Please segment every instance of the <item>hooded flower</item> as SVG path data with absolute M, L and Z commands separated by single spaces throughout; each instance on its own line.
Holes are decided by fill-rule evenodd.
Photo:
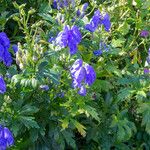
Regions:
M 85 64 L 84 67 L 86 71 L 86 73 L 85 77 L 86 75 L 85 79 L 85 83 L 90 86 L 93 84 L 96 78 L 96 74 L 92 66 L 88 64 Z
M 103 17 L 99 10 L 98 10 L 96 11 L 95 11 L 93 16 L 89 24 L 86 24 L 85 29 L 91 31 L 89 32 L 94 32 L 98 27 L 98 26 L 103 24 L 106 31 L 109 32 L 111 25 L 110 18 L 108 14 L 106 13 Z
M 110 18 L 110 16 L 106 13 L 102 21 L 103 26 L 104 24 L 105 31 L 109 32 L 111 27 Z
M 99 56 L 102 55 L 103 51 L 108 52 L 109 50 L 109 48 L 104 42 L 100 41 L 99 48 L 98 50 L 93 51 L 93 53 L 95 56 Z
M 19 45 L 16 44 L 12 45 L 12 48 L 15 54 L 18 50 L 18 46 Z
M 0 61 L 4 61 L 3 62 L 6 66 L 10 66 L 12 63 L 12 58 L 10 53 L 8 49 L 9 49 L 10 45 L 10 41 L 6 34 L 3 32 L 1 32 L 0 35 Z
M 98 27 L 98 26 L 100 23 L 101 18 L 102 18 L 101 14 L 99 10 L 98 10 L 94 12 L 94 15 L 91 20 L 90 23 L 85 26 L 85 29 L 89 30 L 90 32 L 94 32 Z
M 12 146 L 14 143 L 14 139 L 12 134 L 8 128 L 6 127 L 2 127 L 0 124 L 0 149 L 2 150 L 6 150 L 8 146 L 9 147 Z
M 146 68 L 144 70 L 144 74 L 149 74 L 150 72 L 150 70 Z
M 65 26 L 63 30 L 63 31 L 60 32 L 56 38 L 56 45 L 57 43 L 60 47 L 64 48 L 68 46 L 70 50 L 70 54 L 72 55 L 76 53 L 77 51 L 77 47 L 80 42 L 82 37 L 80 32 L 77 26 L 73 26 L 71 29 L 69 26 Z
M 53 3 L 53 7 L 56 9 L 65 8 L 63 7 L 68 7 L 69 5 L 73 7 L 75 7 L 75 0 L 54 0 Z
M 79 8 L 76 13 L 78 17 L 79 17 L 83 18 L 87 9 L 88 5 L 88 3 L 84 3 L 81 8 L 81 11 Z
M 140 32 L 140 36 L 145 38 L 149 36 L 149 31 L 145 30 L 143 30 Z
M 95 80 L 96 79 L 96 75 L 94 70 L 93 67 L 88 64 L 83 65 L 83 61 L 81 59 L 77 59 L 72 66 L 70 70 L 73 81 L 72 82 L 73 88 L 79 88 L 78 94 L 83 95 L 81 96 L 85 96 L 86 94 L 86 90 L 85 85 L 91 86 Z
M 4 80 L 2 76 L 0 76 L 0 94 L 4 94 L 6 91 L 6 85 Z

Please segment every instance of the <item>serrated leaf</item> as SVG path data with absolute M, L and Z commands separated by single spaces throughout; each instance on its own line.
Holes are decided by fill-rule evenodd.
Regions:
M 86 131 L 85 130 L 86 128 L 81 124 L 77 121 L 72 119 L 71 120 L 71 121 L 73 124 L 77 129 L 80 134 L 84 137 L 86 136 Z

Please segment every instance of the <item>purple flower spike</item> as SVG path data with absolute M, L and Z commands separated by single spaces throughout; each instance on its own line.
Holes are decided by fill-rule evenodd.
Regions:
M 94 12 L 94 15 L 91 20 L 90 23 L 85 26 L 85 29 L 89 30 L 90 32 L 94 32 L 97 28 L 100 22 L 102 16 L 101 15 L 100 11 L 98 10 Z
M 10 41 L 6 34 L 3 32 L 1 32 L 0 35 L 0 61 L 4 61 L 3 62 L 6 66 L 10 66 L 12 63 L 12 58 L 10 53 L 8 49 L 9 49 L 10 45 Z
M 0 94 L 4 94 L 6 91 L 6 85 L 4 80 L 2 76 L 0 76 Z
M 94 70 L 93 67 L 87 64 L 86 63 L 83 67 L 83 61 L 81 59 L 77 59 L 72 66 L 70 70 L 71 75 L 73 80 L 72 83 L 73 88 L 77 89 L 75 88 L 78 88 L 79 89 L 78 94 L 83 95 L 81 96 L 85 96 L 86 94 L 86 89 L 84 85 L 87 84 L 89 86 L 91 86 L 95 80 L 96 79 L 96 75 Z
M 60 32 L 56 38 L 56 44 L 62 47 L 62 48 L 66 48 L 64 47 L 68 46 L 70 50 L 70 54 L 72 55 L 76 53 L 77 51 L 77 47 L 80 42 L 82 38 L 81 34 L 77 26 L 73 26 L 70 30 L 70 27 L 69 26 L 65 26 L 63 30 L 63 31 Z
M 93 16 L 90 22 L 90 23 L 85 26 L 85 29 L 89 30 L 90 32 L 94 32 L 98 27 L 98 26 L 103 24 L 106 31 L 109 32 L 110 30 L 111 25 L 110 18 L 108 14 L 104 14 L 106 15 L 104 16 L 103 17 L 98 9 L 97 11 L 95 11 Z

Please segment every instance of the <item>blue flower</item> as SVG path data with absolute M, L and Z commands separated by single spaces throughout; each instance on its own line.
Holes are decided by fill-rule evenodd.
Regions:
M 102 18 L 100 11 L 98 10 L 94 12 L 94 15 L 91 20 L 90 23 L 85 26 L 85 29 L 89 30 L 90 32 L 94 32 L 98 27 L 99 23 L 100 25 L 101 16 Z
M 68 7 L 70 5 L 73 7 L 75 7 L 75 0 L 54 0 L 53 3 L 53 7 L 56 9 L 65 8 L 63 7 Z
M 104 25 L 105 30 L 108 32 L 109 32 L 111 25 L 110 18 L 108 14 L 106 13 L 103 17 L 101 14 L 99 10 L 95 11 L 93 16 L 92 19 L 91 19 L 89 24 L 86 24 L 85 29 L 91 31 L 89 32 L 94 32 L 98 27 L 100 25 Z
M 96 78 L 96 74 L 93 68 L 93 67 L 88 64 L 83 65 L 83 61 L 81 59 L 77 59 L 74 63 L 70 69 L 71 77 L 72 75 L 72 84 L 73 88 L 77 89 L 75 88 L 78 88 L 79 89 L 78 94 L 82 95 L 80 96 L 85 96 L 86 94 L 86 90 L 85 85 L 91 86 L 94 82 Z
M 79 92 L 78 90 L 78 94 L 80 94 L 82 96 L 86 96 L 86 90 L 85 86 L 81 86 Z
M 90 86 L 93 84 L 96 78 L 96 74 L 93 67 L 91 65 L 87 64 L 85 64 L 84 67 L 86 71 L 85 83 Z
M 0 76 L 0 93 L 3 94 L 6 92 L 6 85 L 4 80 L 2 76 Z
M 12 58 L 10 53 L 8 49 L 9 49 L 10 45 L 10 41 L 6 34 L 3 32 L 1 32 L 0 35 L 0 61 L 4 61 L 3 62 L 6 66 L 10 66 L 12 63 Z
M 40 85 L 40 89 L 45 90 L 43 91 L 48 91 L 49 90 L 49 86 L 47 85 Z
M 93 51 L 93 53 L 95 56 L 99 56 L 102 55 L 102 50 L 98 49 L 100 50 L 97 50 Z
M 6 150 L 6 149 L 14 144 L 14 139 L 12 134 L 8 128 L 6 127 L 2 127 L 0 124 L 0 149 L 2 150 Z
M 84 3 L 81 8 L 81 10 L 78 9 L 77 12 L 77 16 L 83 18 L 85 14 L 86 9 L 87 11 L 88 3 Z
M 16 44 L 12 45 L 12 48 L 15 54 L 18 50 L 18 46 L 19 45 Z
M 102 22 L 103 26 L 104 24 L 105 31 L 109 32 L 111 27 L 110 16 L 107 14 L 106 14 L 103 19 Z
M 63 48 L 66 48 L 64 47 L 68 46 L 70 50 L 70 54 L 72 55 L 76 53 L 77 51 L 77 47 L 80 42 L 82 38 L 81 34 L 77 26 L 73 26 L 70 30 L 70 27 L 69 26 L 65 26 L 63 30 L 63 31 L 60 32 L 56 38 L 56 44 L 57 44 Z
M 104 42 L 100 41 L 99 48 L 98 50 L 93 51 L 93 53 L 95 56 L 99 56 L 102 55 L 103 51 L 108 52 L 109 50 L 109 48 Z

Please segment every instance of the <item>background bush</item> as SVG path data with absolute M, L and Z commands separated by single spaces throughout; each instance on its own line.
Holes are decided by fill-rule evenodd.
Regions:
M 144 69 L 149 69 L 149 62 L 147 61 L 150 38 L 149 39 L 150 27 L 150 4 L 148 0 L 143 1 L 137 0 L 132 1 L 130 0 L 98 1 L 90 0 L 86 13 L 88 15 L 81 19 L 75 18 L 77 9 L 81 9 L 82 5 L 88 1 L 76 1 L 76 8 L 64 9 L 56 10 L 52 4 L 52 1 L 42 0 L 16 1 L 16 3 L 8 0 L 2 0 L 0 4 L 0 30 L 6 32 L 11 41 L 10 51 L 13 57 L 13 63 L 10 67 L 6 67 L 1 61 L 0 66 L 0 73 L 4 78 L 7 84 L 7 92 L 0 95 L 0 124 L 7 126 L 12 132 L 15 138 L 15 145 L 10 149 L 30 149 L 41 150 L 52 149 L 56 150 L 69 149 L 84 149 L 95 150 L 100 149 L 105 150 L 114 149 L 118 150 L 131 149 L 145 149 L 149 150 L 150 146 L 150 121 L 149 117 L 150 111 L 150 95 L 149 91 L 150 87 L 149 73 L 144 73 Z M 87 94 L 85 97 L 78 95 L 76 90 L 71 87 L 72 80 L 70 75 L 69 68 L 77 58 L 82 58 L 83 61 L 93 66 L 96 72 L 96 79 L 94 84 L 87 88 Z M 60 31 L 62 31 L 65 24 L 71 25 L 75 24 L 79 27 L 83 38 L 79 45 L 77 54 L 70 56 L 66 47 L 60 51 L 55 51 L 53 45 L 47 41 L 53 36 L 55 38 Z M 93 34 L 84 29 L 85 24 L 89 22 L 95 10 L 97 9 L 110 15 L 111 25 L 111 32 L 106 32 L 102 26 L 100 30 L 96 30 Z M 99 56 L 95 56 L 93 52 L 99 49 L 99 44 L 101 40 L 107 47 L 102 47 L 103 54 Z M 22 53 L 18 54 L 13 53 L 12 44 L 17 44 Z M 148 36 L 140 36 L 143 30 L 149 31 Z M 45 91 L 41 87 L 41 85 L 48 85 L 49 89 Z M 74 23 L 72 19 L 76 20 Z

